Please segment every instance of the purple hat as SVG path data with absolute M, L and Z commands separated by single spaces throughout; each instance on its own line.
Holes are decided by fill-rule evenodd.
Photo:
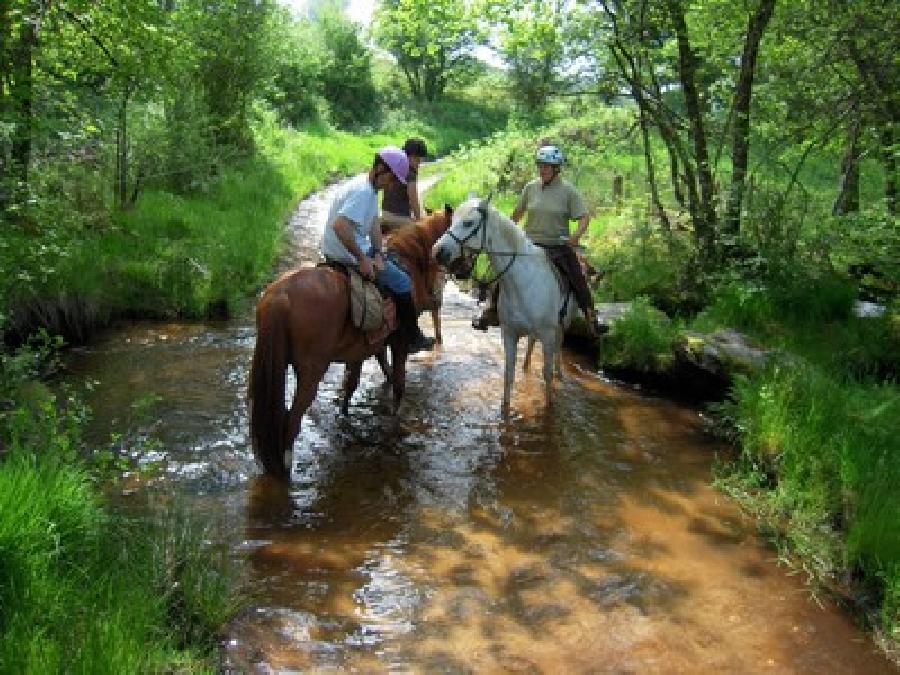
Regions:
M 378 151 L 378 155 L 401 183 L 406 184 L 409 170 L 409 162 L 406 153 L 401 149 L 395 146 L 387 146 Z

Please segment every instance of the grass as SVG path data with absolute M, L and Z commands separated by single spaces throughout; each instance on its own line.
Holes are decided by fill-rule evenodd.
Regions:
M 674 359 L 673 347 L 680 330 L 677 324 L 673 324 L 666 315 L 651 305 L 650 300 L 644 296 L 633 299 L 630 311 L 614 322 L 608 335 L 604 337 L 600 354 L 601 362 L 604 366 L 643 372 L 664 372 L 669 368 Z

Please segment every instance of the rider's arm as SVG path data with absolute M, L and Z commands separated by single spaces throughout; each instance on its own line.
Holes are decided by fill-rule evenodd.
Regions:
M 590 220 L 590 213 L 586 213 L 578 219 L 578 225 L 576 231 L 570 238 L 569 243 L 574 246 L 578 245 L 582 236 L 584 235 L 587 230 Z
M 376 268 L 379 272 L 384 268 L 383 255 L 383 236 L 381 228 L 381 223 L 379 218 L 375 218 L 371 227 L 369 236 L 373 251 L 372 258 Z
M 359 247 L 353 234 L 353 225 L 344 215 L 338 215 L 334 221 L 333 228 L 339 239 L 346 249 L 359 261 L 364 257 L 364 253 Z
M 372 276 L 372 262 L 359 247 L 353 234 L 353 226 L 350 220 L 342 215 L 338 215 L 334 221 L 332 226 L 338 238 L 345 247 L 357 260 L 359 264 L 360 273 L 365 277 Z M 380 229 L 378 235 L 379 236 L 378 245 L 380 249 Z
M 418 195 L 417 182 L 415 181 L 409 181 L 407 188 L 409 203 L 413 219 L 418 220 L 422 219 L 422 211 Z

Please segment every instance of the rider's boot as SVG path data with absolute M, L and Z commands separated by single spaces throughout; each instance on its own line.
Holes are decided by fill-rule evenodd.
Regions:
M 499 288 L 495 286 L 490 292 L 488 296 L 488 303 L 479 316 L 475 317 L 472 322 L 472 327 L 477 330 L 483 331 L 487 331 L 488 327 L 493 326 L 499 326 L 499 317 L 497 309 L 498 292 Z
M 482 310 L 481 314 L 473 319 L 472 323 L 472 327 L 477 330 L 483 331 L 487 331 L 490 326 L 499 326 L 499 316 L 496 307 L 488 305 Z
M 418 325 L 416 310 L 410 293 L 404 293 L 395 295 L 396 306 L 397 304 L 398 330 L 401 340 L 407 344 L 408 354 L 412 354 L 422 350 L 433 349 L 435 339 L 426 337 L 421 331 Z

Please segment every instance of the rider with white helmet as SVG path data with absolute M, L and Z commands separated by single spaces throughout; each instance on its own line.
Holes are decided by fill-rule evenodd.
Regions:
M 412 284 L 408 275 L 398 266 L 384 257 L 382 249 L 382 235 L 378 219 L 378 192 L 398 182 L 405 185 L 409 169 L 408 157 L 404 151 L 394 146 L 386 146 L 376 153 L 370 170 L 347 181 L 334 199 L 328 213 L 321 246 L 322 253 L 329 262 L 358 267 L 360 274 L 367 278 L 375 278 L 392 292 L 396 302 L 399 328 L 409 346 L 409 354 L 429 347 L 418 328 L 412 296 Z
M 511 215 L 512 220 L 518 223 L 526 215 L 525 232 L 535 244 L 545 249 L 552 260 L 564 270 L 570 281 L 578 303 L 585 315 L 589 331 L 593 332 L 595 328 L 595 316 L 593 300 L 574 248 L 587 230 L 590 219 L 590 215 L 578 190 L 560 176 L 565 157 L 559 146 L 543 142 L 534 155 L 538 171 L 538 178 L 526 184 Z M 482 314 L 473 321 L 473 327 L 485 331 L 489 325 L 499 325 L 496 307 L 496 290 L 490 295 L 491 301 Z M 570 232 L 570 223 L 574 220 L 579 222 L 574 233 Z

